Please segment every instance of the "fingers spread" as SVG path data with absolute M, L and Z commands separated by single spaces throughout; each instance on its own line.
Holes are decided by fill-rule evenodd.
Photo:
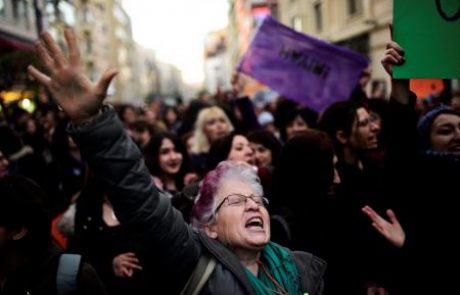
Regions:
M 386 211 L 387 215 L 391 221 L 391 222 L 395 224 L 399 224 L 399 222 L 394 212 L 390 209 L 389 209 Z
M 74 31 L 70 28 L 66 28 L 64 31 L 64 35 L 69 49 L 69 60 L 72 65 L 78 65 L 80 61 L 80 53 L 76 38 Z
M 36 50 L 40 60 L 43 65 L 48 72 L 51 73 L 53 72 L 54 65 L 54 61 L 53 60 L 50 56 L 46 48 L 43 43 L 40 40 L 35 43 Z
M 117 75 L 118 71 L 117 71 L 113 69 L 109 69 L 111 70 L 106 70 L 99 80 L 96 86 L 96 92 L 99 97 L 102 101 L 106 96 L 107 90 L 113 78 Z
M 34 67 L 35 66 L 30 65 L 28 67 L 28 73 L 37 80 L 41 83 L 47 87 L 49 87 L 51 82 L 51 81 L 50 77 L 49 77 L 38 70 Z
M 63 54 L 61 49 L 48 32 L 41 32 L 41 37 L 44 42 L 49 50 L 56 66 L 61 67 L 65 66 L 67 63 L 66 59 Z

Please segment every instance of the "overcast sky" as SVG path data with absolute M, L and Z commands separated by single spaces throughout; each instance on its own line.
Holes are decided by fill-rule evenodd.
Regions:
M 203 43 L 207 32 L 221 29 L 227 26 L 228 0 L 124 0 L 123 5 L 131 19 L 134 38 L 140 45 L 155 50 L 159 59 L 177 66 L 182 72 L 185 83 L 198 83 L 204 81 L 203 62 Z

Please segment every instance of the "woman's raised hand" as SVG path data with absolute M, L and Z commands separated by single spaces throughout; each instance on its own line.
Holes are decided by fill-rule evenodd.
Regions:
M 369 206 L 362 207 L 363 214 L 364 213 L 369 217 L 372 222 L 372 226 L 389 241 L 395 246 L 400 248 L 404 245 L 405 241 L 405 233 L 396 216 L 394 212 L 390 209 L 387 210 L 386 213 L 390 221 L 388 221 L 383 218 Z
M 385 55 L 381 61 L 381 62 L 387 73 L 391 76 L 392 76 L 392 66 L 395 65 L 399 65 L 403 64 L 405 60 L 404 55 L 404 51 L 400 46 L 399 44 L 393 41 L 391 41 L 387 44 L 386 48 Z
M 60 48 L 48 32 L 41 33 L 40 37 L 36 44 L 37 53 L 46 73 L 42 72 L 29 64 L 28 73 L 41 83 L 48 88 L 56 102 L 73 122 L 80 123 L 90 119 L 98 114 L 111 81 L 117 73 L 115 70 L 107 70 L 97 82 L 93 83 L 88 77 L 84 69 L 80 64 L 80 53 L 74 32 L 71 28 L 66 28 L 64 33 L 69 52 L 68 57 L 65 56 Z

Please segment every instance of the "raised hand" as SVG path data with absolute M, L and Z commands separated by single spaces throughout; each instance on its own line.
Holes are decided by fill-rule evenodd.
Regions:
M 114 70 L 107 70 L 97 82 L 93 83 L 88 77 L 84 69 L 80 64 L 80 52 L 77 44 L 75 35 L 72 29 L 66 28 L 64 33 L 69 52 L 68 58 L 65 56 L 60 48 L 48 32 L 41 33 L 40 38 L 35 44 L 38 55 L 46 73 L 41 72 L 33 66 L 29 64 L 28 73 L 45 86 L 50 91 L 57 103 L 73 122 L 78 123 L 88 120 L 97 115 L 101 107 L 106 94 L 107 89 L 112 79 L 118 73 Z
M 392 76 L 392 66 L 395 65 L 400 65 L 404 63 L 405 59 L 404 55 L 404 51 L 396 42 L 392 41 L 391 41 L 387 44 L 386 48 L 385 55 L 381 61 L 381 62 L 387 73 L 391 76 Z
M 386 213 L 391 222 L 389 222 L 383 218 L 370 207 L 366 206 L 361 209 L 372 221 L 372 226 L 389 241 L 394 245 L 400 248 L 404 245 L 405 239 L 405 233 L 396 216 L 394 212 L 390 209 L 387 210 Z

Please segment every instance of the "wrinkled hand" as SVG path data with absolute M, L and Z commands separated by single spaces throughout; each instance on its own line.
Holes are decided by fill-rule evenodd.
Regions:
M 64 33 L 69 52 L 68 57 L 64 56 L 63 52 L 48 32 L 41 33 L 40 39 L 35 43 L 38 56 L 47 74 L 40 71 L 30 64 L 28 70 L 29 74 L 45 86 L 50 91 L 57 103 L 73 122 L 78 123 L 88 120 L 97 115 L 106 96 L 107 89 L 111 81 L 117 73 L 115 70 L 107 70 L 102 76 L 97 83 L 91 82 L 80 63 L 80 52 L 77 44 L 75 35 L 72 29 L 66 28 Z
M 393 65 L 401 65 L 405 62 L 404 51 L 396 42 L 392 41 L 391 41 L 387 44 L 386 48 L 385 55 L 381 61 L 381 62 L 387 73 L 391 76 L 392 76 L 392 69 Z
M 396 216 L 394 212 L 390 209 L 387 210 L 386 213 L 391 222 L 389 222 L 383 218 L 369 206 L 366 206 L 361 209 L 372 221 L 372 226 L 389 241 L 394 245 L 400 248 L 404 245 L 405 239 L 405 233 Z
M 135 253 L 129 252 L 118 255 L 114 258 L 112 262 L 112 267 L 114 274 L 118 277 L 132 277 L 134 273 L 134 270 L 143 270 L 142 266 L 139 265 L 139 261 L 136 256 Z

